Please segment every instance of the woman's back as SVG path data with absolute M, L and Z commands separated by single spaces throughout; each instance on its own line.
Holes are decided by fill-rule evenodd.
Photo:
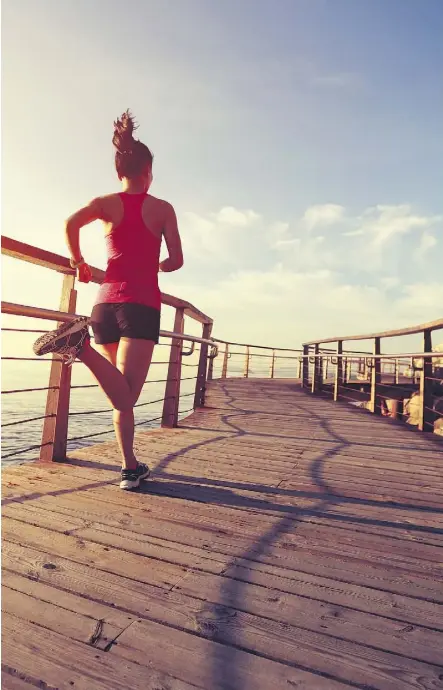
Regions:
M 103 217 L 105 222 L 106 245 L 108 261 L 104 282 L 100 288 L 96 303 L 123 302 L 133 302 L 159 308 L 161 303 L 158 282 L 160 251 L 165 219 L 164 209 L 165 203 L 144 193 L 131 193 L 123 192 L 102 198 Z

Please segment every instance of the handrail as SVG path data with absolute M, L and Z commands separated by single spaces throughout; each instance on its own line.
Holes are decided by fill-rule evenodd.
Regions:
M 283 348 L 268 346 L 240 343 L 229 341 L 224 340 L 217 338 L 213 338 L 214 342 L 223 344 L 228 345 L 232 345 L 240 347 L 248 347 L 256 349 L 263 349 L 279 351 L 292 352 L 302 352 L 302 349 L 298 348 Z
M 180 400 L 180 389 L 181 381 L 191 379 L 181 377 L 182 366 L 195 366 L 182 363 L 182 357 L 193 354 L 196 342 L 200 345 L 197 368 L 194 392 L 185 394 L 194 396 L 193 409 L 204 405 L 206 384 L 212 369 L 212 363 L 218 352 L 218 348 L 211 338 L 213 320 L 187 301 L 165 293 L 161 293 L 162 304 L 173 307 L 176 311 L 173 331 L 160 330 L 160 335 L 171 339 L 170 355 L 168 365 L 168 370 L 161 423 L 165 427 L 176 427 L 178 423 Z M 59 322 L 65 322 L 77 318 L 76 310 L 77 292 L 75 288 L 76 272 L 71 268 L 69 260 L 65 257 L 2 235 L 2 254 L 20 260 L 44 267 L 59 273 L 63 276 L 59 310 L 52 310 L 2 301 L 2 313 L 41 319 Z M 61 460 L 66 457 L 71 381 L 71 369 L 64 366 L 59 356 L 52 356 L 44 419 L 41 445 L 32 446 L 24 451 L 40 449 L 40 460 L 48 461 Z M 202 337 L 188 335 L 184 333 L 184 316 L 189 316 L 202 324 Z M 104 280 L 105 272 L 92 266 L 92 282 L 100 284 Z M 183 352 L 183 341 L 189 341 L 192 345 L 190 350 Z
M 341 342 L 363 340 L 378 338 L 398 337 L 401 336 L 418 334 L 424 331 L 428 331 L 430 332 L 439 329 L 443 329 L 443 318 L 434 321 L 410 327 L 377 333 L 359 335 L 335 337 L 323 339 L 318 339 L 303 343 L 303 346 L 312 346 L 341 341 Z
M 318 359 L 345 359 L 348 361 L 371 360 L 394 359 L 404 358 L 405 359 L 441 358 L 443 358 L 443 352 L 430 351 L 432 352 L 407 353 L 381 354 L 367 354 L 362 357 L 351 357 L 347 354 L 328 353 L 327 355 L 319 353 L 318 354 L 300 355 L 299 360 L 307 359 L 311 360 Z
M 1 312 L 5 314 L 35 318 L 59 322 L 70 322 L 82 316 L 78 314 L 71 314 L 64 312 L 54 310 L 35 307 L 27 305 L 23 305 L 2 301 L 1 304 Z M 214 346 L 213 340 L 190 335 L 177 333 L 160 329 L 160 336 L 165 337 L 189 341 L 195 343 L 204 344 L 210 346 Z
M 329 362 L 336 368 L 332 393 L 334 401 L 356 399 L 349 394 L 352 389 L 352 364 L 358 360 L 357 386 L 361 386 L 361 375 L 371 390 L 368 404 L 371 412 L 378 415 L 387 413 L 387 401 L 392 400 L 392 416 L 398 419 L 404 416 L 403 410 L 404 400 L 401 368 L 405 366 L 405 360 L 410 360 L 410 364 L 402 375 L 412 379 L 415 386 L 417 372 L 419 375 L 418 396 L 418 419 L 417 424 L 420 431 L 434 431 L 434 425 L 438 416 L 436 410 L 437 400 L 443 393 L 443 385 L 442 376 L 435 361 L 443 359 L 443 353 L 432 348 L 432 332 L 443 328 L 443 319 L 404 328 L 376 333 L 328 338 L 303 343 L 302 368 L 302 387 L 314 393 L 326 392 L 329 388 L 323 384 L 327 376 Z M 422 334 L 423 352 L 381 353 L 381 340 L 385 338 L 406 336 Z M 355 340 L 373 340 L 372 352 L 363 357 L 355 358 L 343 349 L 343 343 Z M 385 359 L 394 364 L 394 384 L 382 383 L 382 363 Z M 336 343 L 336 352 L 331 354 L 321 347 L 326 343 Z
M 17 259 L 24 261 L 50 269 L 65 275 L 74 276 L 76 272 L 71 268 L 68 258 L 5 236 L 2 236 L 1 242 L 2 254 Z M 162 304 L 176 308 L 184 309 L 184 314 L 203 324 L 212 324 L 213 320 L 190 303 L 180 298 L 162 292 L 161 295 Z M 102 284 L 105 275 L 104 271 L 95 267 L 91 267 L 92 277 L 92 283 Z
M 231 348 L 245 348 L 243 377 L 251 376 L 250 364 L 253 357 L 270 359 L 269 377 L 274 379 L 277 360 L 296 360 L 302 387 L 314 393 L 329 392 L 330 366 L 335 368 L 333 391 L 333 401 L 351 399 L 346 392 L 359 386 L 364 395 L 370 389 L 369 407 L 373 413 L 381 415 L 389 396 L 398 401 L 396 416 L 402 415 L 404 391 L 416 390 L 416 374 L 419 373 L 419 430 L 433 431 L 435 396 L 443 393 L 441 375 L 433 362 L 443 357 L 443 353 L 432 351 L 432 331 L 443 328 L 443 319 L 411 327 L 378 333 L 320 340 L 303 343 L 303 349 L 247 344 L 212 338 L 213 320 L 186 301 L 162 292 L 162 303 L 176 309 L 173 331 L 160 330 L 160 336 L 171 339 L 169 362 L 160 362 L 168 365 L 163 411 L 161 419 L 162 426 L 173 427 L 178 423 L 181 379 L 182 366 L 198 366 L 194 393 L 185 393 L 194 396 L 193 410 L 204 405 L 207 381 L 212 380 L 215 357 L 221 344 L 223 358 L 221 378 L 227 378 L 230 356 L 239 354 Z M 4 255 L 48 268 L 62 274 L 63 278 L 59 309 L 55 310 L 6 302 L 1 305 L 3 313 L 60 322 L 67 322 L 77 318 L 76 309 L 77 292 L 75 288 L 76 273 L 71 267 L 66 257 L 2 236 L 2 251 Z M 51 361 L 43 428 L 42 443 L 31 448 L 40 448 L 40 459 L 55 460 L 65 458 L 68 426 L 71 369 L 63 366 L 59 356 L 54 356 Z M 423 334 L 423 351 L 410 353 L 382 353 L 380 346 L 381 338 L 418 334 Z M 373 339 L 372 353 L 345 349 L 343 345 L 345 341 Z M 202 337 L 187 335 L 184 331 L 185 314 L 202 323 Z M 183 363 L 183 358 L 193 353 L 195 344 L 200 344 L 198 364 Z M 394 384 L 383 382 L 383 361 L 394 370 L 387 373 L 394 376 Z M 99 268 L 91 267 L 93 283 L 102 283 L 105 274 Z M 352 365 L 358 363 L 357 381 L 353 382 Z M 184 340 L 193 345 L 188 351 L 182 349 Z M 322 346 L 327 343 L 336 343 L 336 350 Z M 410 384 L 401 383 L 405 376 L 414 380 Z

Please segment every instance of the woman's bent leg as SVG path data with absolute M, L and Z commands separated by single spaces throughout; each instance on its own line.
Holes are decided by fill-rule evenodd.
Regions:
M 87 342 L 82 348 L 78 355 L 78 357 L 90 370 L 94 376 L 110 402 L 113 408 L 119 410 L 130 410 L 134 404 L 133 395 L 127 380 L 118 368 L 109 361 L 108 356 L 104 356 L 98 352 Z

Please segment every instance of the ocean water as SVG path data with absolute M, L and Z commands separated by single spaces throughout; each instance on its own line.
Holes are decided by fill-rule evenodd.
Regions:
M 39 449 L 30 447 L 40 445 L 44 419 L 38 419 L 45 415 L 47 390 L 26 391 L 30 389 L 48 388 L 51 361 L 42 358 L 32 362 L 23 359 L 33 357 L 32 344 L 35 334 L 25 333 L 19 341 L 20 346 L 10 347 L 17 343 L 5 332 L 2 339 L 2 415 L 1 419 L 2 433 L 2 466 L 30 461 L 39 457 Z M 113 440 L 112 414 L 108 401 L 85 366 L 77 361 L 72 368 L 70 411 L 68 434 L 68 451 L 105 441 Z M 159 426 L 162 412 L 170 348 L 166 343 L 157 347 L 148 377 L 135 410 L 136 423 L 140 430 Z M 188 415 L 193 403 L 198 362 L 198 350 L 192 356 L 183 358 L 182 377 L 179 413 L 181 418 Z M 9 393 L 12 389 L 25 392 Z M 18 357 L 22 359 L 12 360 L 8 357 Z

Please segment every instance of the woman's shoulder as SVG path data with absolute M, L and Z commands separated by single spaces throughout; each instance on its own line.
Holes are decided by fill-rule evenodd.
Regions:
M 169 202 L 163 199 L 161 199 L 150 194 L 148 194 L 148 199 L 151 200 L 151 203 L 157 205 L 160 209 L 160 207 L 165 208 L 171 208 L 172 204 Z
M 160 215 L 163 217 L 167 217 L 172 213 L 174 213 L 174 209 L 171 203 L 163 199 L 158 198 L 153 196 L 150 194 L 147 195 L 152 209 L 156 211 Z
M 113 222 L 115 215 L 121 213 L 122 205 L 121 196 L 117 193 L 110 194 L 99 196 L 94 199 L 92 203 L 97 209 L 99 218 L 106 222 Z

